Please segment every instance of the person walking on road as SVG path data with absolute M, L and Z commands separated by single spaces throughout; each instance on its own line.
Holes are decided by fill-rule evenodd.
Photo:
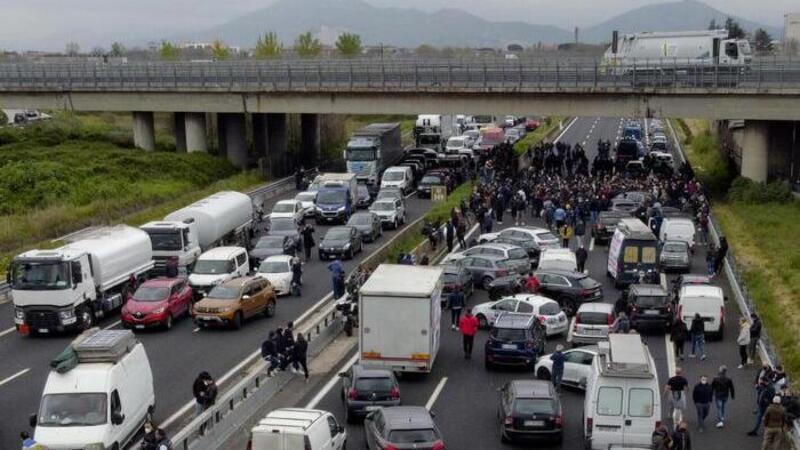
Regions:
M 750 330 L 751 326 L 746 317 L 741 317 L 739 323 L 739 333 L 737 337 L 737 343 L 739 347 L 740 363 L 738 369 L 744 368 L 748 361 L 748 355 L 747 351 L 750 341 Z
M 727 375 L 727 367 L 723 365 L 719 367 L 718 375 L 713 379 L 711 384 L 715 406 L 717 413 L 717 428 L 723 428 L 726 417 L 726 405 L 729 399 L 731 400 L 735 399 L 735 389 L 732 381 Z
M 479 323 L 477 318 L 473 316 L 471 308 L 468 308 L 465 316 L 460 319 L 459 328 L 462 334 L 464 355 L 465 359 L 470 359 L 473 347 L 474 339 Z
M 552 364 L 552 381 L 554 386 L 556 390 L 560 392 L 560 388 L 563 375 L 565 362 L 566 358 L 563 352 L 563 345 L 559 344 L 556 347 L 555 351 L 550 357 Z
M 786 413 L 782 403 L 782 399 L 780 395 L 775 395 L 772 400 L 772 404 L 768 406 L 765 412 L 763 420 L 764 426 L 764 434 L 762 444 L 762 450 L 780 450 L 784 448 L 783 442 L 784 438 L 784 428 L 786 421 Z
M 674 425 L 676 425 L 683 421 L 687 405 L 686 395 L 687 393 L 688 381 L 683 375 L 682 368 L 676 366 L 675 374 L 667 382 L 664 389 L 664 394 L 668 399 L 671 417 Z
M 305 259 L 306 261 L 310 261 L 311 257 L 311 249 L 315 246 L 314 235 L 315 230 L 312 225 L 307 223 L 304 226 L 301 232 L 303 244 Z
M 446 244 L 448 249 L 448 253 L 453 252 L 455 233 L 455 228 L 452 220 L 449 220 L 446 225 L 445 230 L 445 235 Z
M 716 254 L 717 250 L 713 243 L 709 242 L 707 250 L 706 261 L 707 275 L 712 278 L 715 274 L 716 258 Z
M 572 225 L 566 223 L 559 228 L 559 233 L 562 240 L 562 248 L 569 248 L 569 244 L 572 237 L 574 233 Z
M 308 343 L 303 333 L 297 333 L 297 337 L 292 349 L 293 368 L 295 372 L 299 372 L 299 368 L 302 368 L 306 383 L 309 379 L 309 372 L 307 362 Z
M 328 269 L 331 273 L 333 296 L 334 300 L 337 300 L 345 294 L 345 289 L 344 278 L 345 272 L 344 267 L 340 259 L 337 258 L 328 265 Z
M 775 395 L 775 390 L 770 380 L 765 378 L 759 379 L 759 386 L 757 389 L 758 394 L 757 397 L 757 406 L 754 428 L 747 433 L 748 436 L 758 436 L 758 431 L 763 421 L 766 411 L 772 402 Z
M 751 317 L 752 322 L 750 326 L 750 341 L 748 345 L 748 364 L 753 364 L 755 358 L 756 350 L 758 346 L 761 336 L 762 328 L 762 323 L 760 317 L 755 313 L 751 313 L 750 317 Z
M 698 429 L 701 433 L 705 431 L 705 420 L 709 413 L 711 404 L 713 397 L 713 391 L 712 387 L 708 382 L 708 378 L 704 375 L 700 377 L 700 382 L 694 386 L 693 393 L 693 400 L 697 413 Z
M 704 322 L 699 313 L 696 313 L 690 325 L 690 333 L 692 344 L 690 356 L 688 357 L 693 358 L 698 354 L 701 360 L 706 360 L 704 332 Z
M 676 427 L 673 433 L 672 438 L 672 444 L 671 450 L 691 450 L 691 442 L 690 435 L 688 429 L 688 425 L 685 421 L 681 421 Z
M 684 355 L 685 343 L 689 338 L 689 332 L 684 320 L 677 319 L 672 325 L 670 333 L 670 337 L 673 343 L 675 349 L 675 353 L 679 360 L 684 361 Z
M 721 236 L 719 246 L 716 253 L 715 257 L 714 266 L 714 273 L 719 273 L 721 270 L 726 256 L 728 251 L 728 245 L 726 236 Z
M 461 291 L 460 287 L 456 286 L 453 291 L 450 295 L 448 300 L 451 311 L 451 330 L 457 330 L 459 326 L 462 311 L 465 305 L 465 297 Z
M 579 248 L 575 252 L 577 267 L 577 271 L 583 273 L 585 269 L 585 264 L 588 259 L 588 252 L 581 241 Z
M 541 284 L 537 277 L 533 272 L 529 272 L 525 280 L 525 289 L 527 293 L 535 294 L 539 291 Z
M 626 334 L 630 332 L 631 327 L 630 322 L 625 311 L 620 311 L 616 319 L 611 326 L 611 333 L 619 333 Z

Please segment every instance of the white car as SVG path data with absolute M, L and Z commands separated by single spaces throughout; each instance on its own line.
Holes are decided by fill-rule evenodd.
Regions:
M 267 279 L 273 286 L 277 295 L 288 295 L 291 291 L 291 282 L 292 278 L 291 261 L 293 257 L 288 255 L 275 255 L 267 258 L 261 262 L 257 270 L 257 276 L 261 276 Z
M 470 136 L 466 135 L 450 137 L 446 143 L 445 152 L 449 154 L 462 154 L 466 155 L 471 156 L 473 155 L 472 148 L 474 141 Z
M 296 201 L 300 203 L 303 216 L 306 217 L 312 217 L 315 213 L 315 206 L 316 192 L 309 191 L 305 191 L 297 194 L 294 199 Z
M 587 380 L 589 379 L 592 372 L 592 363 L 598 352 L 597 346 L 587 346 L 564 351 L 565 360 L 564 371 L 562 377 L 562 383 L 568 385 L 585 390 Z M 550 358 L 552 354 L 548 354 L 540 357 L 535 367 L 535 374 L 538 379 L 546 380 L 550 380 L 552 376 L 552 367 L 553 363 Z
M 543 270 L 562 270 L 575 272 L 577 269 L 577 263 L 575 253 L 571 250 L 567 248 L 550 248 L 543 251 L 542 252 L 539 259 L 538 269 Z
M 566 315 L 560 308 L 557 302 L 542 296 L 526 294 L 521 294 L 513 297 L 508 297 L 474 306 L 471 310 L 478 320 L 481 328 L 488 328 L 492 326 L 499 315 L 506 312 L 513 312 L 535 314 L 546 327 L 547 336 L 563 333 L 568 330 L 568 321 Z
M 294 199 L 290 200 L 283 200 L 279 201 L 274 205 L 269 217 L 270 219 L 285 218 L 293 218 L 297 224 L 303 220 L 304 212 L 300 202 Z
M 471 139 L 470 146 L 471 149 L 475 144 L 480 136 L 480 131 L 477 129 L 473 128 L 465 130 L 462 134 L 461 137 L 463 137 Z
M 399 228 L 406 220 L 405 206 L 403 200 L 399 199 L 384 198 L 384 199 L 377 200 L 369 207 L 369 211 L 375 213 L 381 218 L 382 226 L 394 229 Z

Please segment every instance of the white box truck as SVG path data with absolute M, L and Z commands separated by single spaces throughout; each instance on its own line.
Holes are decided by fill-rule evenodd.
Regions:
M 15 257 L 8 272 L 8 278 L 15 310 L 14 317 L 17 330 L 24 334 L 31 332 L 41 334 L 63 331 L 74 328 L 83 329 L 91 327 L 97 319 L 122 306 L 124 293 L 131 288 L 128 283 L 132 275 L 138 279 L 145 278 L 154 267 L 151 244 L 148 234 L 140 229 L 124 225 L 96 229 L 79 240 L 53 250 L 31 250 Z
M 359 181 L 375 186 L 379 183 L 381 175 L 386 168 L 396 164 L 403 157 L 402 137 L 399 123 L 372 123 L 354 132 L 347 144 L 343 155 L 346 162 L 347 172 L 357 174 Z
M 429 148 L 435 150 L 440 153 L 443 153 L 447 142 L 450 137 L 454 136 L 454 123 L 453 116 L 448 115 L 430 114 L 420 114 L 416 121 L 414 131 L 415 143 L 418 148 Z
M 443 283 L 442 267 L 381 264 L 359 290 L 359 317 L 360 321 L 359 350 L 361 363 L 398 372 L 420 372 L 427 373 L 431 371 L 440 346 L 441 295 Z
M 139 227 L 149 234 L 157 272 L 163 273 L 166 268 L 168 258 L 177 257 L 179 267 L 191 268 L 202 252 L 222 244 L 239 245 L 249 249 L 250 232 L 253 222 L 253 206 L 249 195 L 233 191 L 221 191 L 169 214 L 161 221 L 150 222 Z

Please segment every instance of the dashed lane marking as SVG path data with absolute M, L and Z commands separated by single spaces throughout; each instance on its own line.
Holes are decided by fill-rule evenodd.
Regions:
M 16 329 L 15 327 L 11 327 L 11 328 L 4 330 L 1 332 L 0 333 L 0 337 L 2 337 L 11 333 L 15 331 Z
M 430 411 L 436 401 L 438 397 L 441 393 L 448 379 L 447 377 L 443 377 L 438 384 L 425 406 L 426 409 Z
M 338 384 L 340 379 L 338 371 L 331 376 L 331 377 L 323 387 L 309 402 L 305 407 L 305 409 L 315 409 L 325 396 Z M 345 370 L 356 363 L 358 361 L 359 353 L 356 353 L 343 367 Z
M 2 380 L 0 380 L 0 386 L 4 385 L 23 375 L 28 372 L 31 368 L 26 368 Z

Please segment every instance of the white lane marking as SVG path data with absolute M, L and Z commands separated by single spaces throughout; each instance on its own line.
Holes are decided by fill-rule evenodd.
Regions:
M 2 380 L 0 380 L 0 386 L 1 386 L 23 375 L 28 372 L 31 368 L 26 368 Z
M 563 128 L 562 132 L 553 140 L 553 144 L 558 143 L 562 137 L 566 134 L 570 127 L 576 123 L 578 119 L 579 118 L 575 117 L 571 121 L 567 126 Z
M 15 327 L 11 327 L 11 328 L 5 330 L 1 332 L 0 333 L 0 337 L 2 337 L 15 331 L 16 329 Z
M 408 194 L 409 195 L 404 196 L 405 199 L 407 199 L 415 195 L 418 192 L 415 190 Z
M 121 322 L 119 319 L 111 324 L 103 328 L 105 330 L 107 330 L 115 327 L 121 323 Z
M 665 338 L 666 352 L 668 373 L 670 377 L 675 375 L 676 370 L 675 349 L 671 338 L 668 334 Z
M 426 409 L 430 411 L 436 401 L 438 397 L 441 393 L 448 379 L 447 377 L 443 377 L 433 392 L 431 396 L 425 406 Z
M 667 281 L 666 274 L 662 272 L 660 275 L 660 283 L 663 289 L 666 290 L 667 290 Z
M 593 236 L 590 241 L 589 248 L 589 250 L 590 252 L 594 250 L 595 243 L 595 239 Z
M 196 333 L 200 331 L 200 327 L 195 327 L 192 331 L 192 333 Z
M 309 402 L 304 408 L 307 409 L 315 409 L 322 400 L 338 383 L 340 378 L 337 370 L 323 387 Z M 357 353 L 343 366 L 343 370 L 346 370 L 357 362 L 359 357 L 359 353 Z

